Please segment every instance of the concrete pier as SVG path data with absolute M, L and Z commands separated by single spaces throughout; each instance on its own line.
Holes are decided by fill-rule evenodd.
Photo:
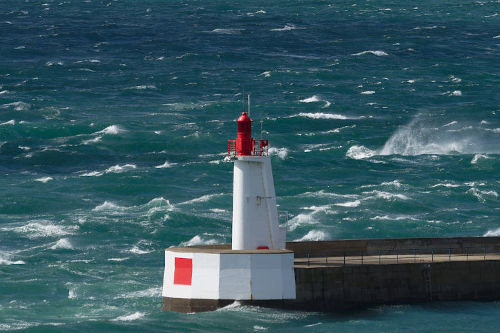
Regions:
M 296 300 L 256 301 L 243 301 L 242 303 L 273 307 L 317 311 L 332 311 L 378 304 L 391 304 L 433 301 L 446 301 L 469 300 L 483 301 L 500 299 L 500 237 L 459 237 L 455 238 L 364 239 L 311 242 L 287 242 L 287 250 L 293 251 L 295 256 L 294 263 L 296 294 Z M 182 299 L 164 298 L 162 309 L 183 312 L 209 311 L 228 304 L 234 300 L 223 300 L 211 301 L 191 299 L 187 301 Z M 204 251 L 226 251 L 230 249 L 230 245 L 203 246 Z

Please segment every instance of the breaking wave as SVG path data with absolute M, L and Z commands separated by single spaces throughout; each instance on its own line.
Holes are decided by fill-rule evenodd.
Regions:
M 288 155 L 288 150 L 285 148 L 278 148 L 272 147 L 268 149 L 270 155 L 277 155 L 280 159 L 284 160 Z
M 496 237 L 500 236 L 500 228 L 493 230 L 489 230 L 482 236 L 487 237 Z
M 269 31 L 288 31 L 297 29 L 297 27 L 295 25 L 291 24 L 287 24 L 282 28 L 274 28 Z
M 495 154 L 500 153 L 500 150 L 497 139 L 492 136 L 487 129 L 475 128 L 472 126 L 460 127 L 457 121 L 448 122 L 447 124 L 437 126 L 430 121 L 418 116 L 408 124 L 396 130 L 381 148 L 374 150 L 361 145 L 355 145 L 350 147 L 346 153 L 346 156 L 353 159 L 364 159 L 372 157 L 376 155 L 396 155 L 413 156 L 429 154 L 438 155 L 461 154 L 476 154 L 470 163 L 476 164 L 478 160 L 488 158 L 483 154 L 491 153 Z M 457 126 L 465 131 L 450 129 Z
M 114 211 L 112 212 L 122 211 L 126 209 L 126 207 L 120 206 L 115 204 L 111 202 L 106 201 L 102 204 L 97 206 L 92 210 L 96 212 L 109 211 Z
M 196 235 L 188 241 L 180 243 L 179 247 L 180 246 L 183 247 L 188 246 L 207 245 L 217 244 L 218 243 L 217 240 L 213 239 L 203 239 L 201 236 L 197 235 Z
M 307 234 L 300 238 L 295 240 L 296 241 L 300 242 L 305 241 L 318 241 L 325 240 L 329 238 L 329 234 L 323 231 L 319 230 L 312 230 L 307 233 Z
M 52 246 L 49 248 L 54 250 L 57 249 L 66 249 L 70 250 L 74 249 L 74 248 L 70 241 L 66 238 L 63 238 L 59 240 Z
M 145 315 L 145 313 L 141 312 L 135 312 L 135 313 L 127 315 L 120 316 L 114 319 L 111 320 L 113 321 L 132 321 L 143 318 Z
M 350 147 L 346 153 L 346 156 L 353 159 L 362 159 L 369 158 L 377 154 L 377 151 L 372 150 L 363 146 L 353 145 L 355 146 Z
M 39 182 L 46 183 L 49 181 L 53 180 L 53 178 L 49 176 L 45 177 L 43 177 L 35 179 L 35 181 Z
M 0 252 L 0 265 L 21 265 L 25 264 L 25 262 L 21 260 L 18 260 L 14 261 L 10 260 L 10 253 Z
M 125 131 L 120 126 L 116 125 L 111 125 L 100 131 L 99 131 L 95 133 L 102 134 L 115 135 Z
M 367 54 L 371 54 L 377 56 L 388 56 L 388 54 L 384 51 L 378 50 L 372 51 L 374 50 L 366 50 L 368 51 L 364 51 L 357 53 L 351 55 L 356 56 L 361 56 Z
M 43 237 L 49 237 L 69 235 L 74 233 L 74 231 L 78 229 L 78 226 L 64 226 L 52 224 L 52 222 L 48 220 L 38 220 L 32 221 L 22 226 L 16 227 L 5 227 L 0 229 L 0 230 L 5 231 L 13 231 L 17 233 L 23 234 L 30 239 L 33 239 Z
M 340 114 L 336 114 L 326 113 L 316 112 L 318 113 L 300 113 L 296 115 L 292 116 L 293 117 L 301 117 L 313 119 L 334 119 L 341 120 L 356 119 L 360 119 L 364 117 L 351 117 Z
M 169 168 L 176 165 L 178 163 L 171 163 L 167 161 L 166 161 L 162 164 L 154 167 L 159 169 L 164 168 Z

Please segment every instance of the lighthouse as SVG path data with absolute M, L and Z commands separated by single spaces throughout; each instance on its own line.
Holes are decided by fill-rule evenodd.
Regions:
M 280 228 L 279 226 L 274 184 L 270 159 L 268 155 L 268 140 L 253 140 L 251 132 L 251 119 L 244 111 L 237 121 L 237 138 L 233 140 L 228 140 L 228 154 L 234 161 L 233 190 L 232 246 L 232 250 L 277 249 L 284 249 L 286 241 L 286 227 Z
M 233 194 L 232 244 L 185 247 L 173 247 L 165 250 L 165 265 L 162 294 L 163 298 L 163 310 L 182 312 L 194 312 L 215 310 L 236 300 L 247 302 L 284 300 L 296 298 L 294 267 L 294 252 L 286 249 L 286 229 L 279 226 L 275 192 L 270 158 L 268 154 L 268 140 L 261 139 L 255 140 L 252 136 L 252 121 L 244 111 L 237 120 L 237 137 L 228 141 L 228 157 L 234 161 Z

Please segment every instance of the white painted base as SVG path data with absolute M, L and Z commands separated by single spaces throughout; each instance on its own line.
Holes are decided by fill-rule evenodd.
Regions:
M 223 251 L 219 253 L 195 252 L 190 252 L 167 249 L 165 253 L 165 266 L 162 296 L 176 298 L 240 300 L 250 300 L 295 299 L 296 295 L 295 288 L 295 281 L 293 264 L 294 258 L 293 251 L 268 251 L 264 253 L 233 251 Z M 191 284 L 175 284 L 176 258 L 192 259 Z

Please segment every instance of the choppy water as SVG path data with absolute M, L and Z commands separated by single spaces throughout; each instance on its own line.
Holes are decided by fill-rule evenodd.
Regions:
M 81 332 L 134 331 L 275 331 L 497 331 L 500 303 L 441 303 L 411 306 L 382 306 L 345 314 L 319 314 L 234 306 L 212 313 L 185 315 L 160 312 L 163 248 L 175 245 L 231 242 L 232 164 L 223 162 L 228 139 L 236 137 L 234 121 L 242 110 L 242 92 L 251 92 L 255 136 L 269 137 L 279 209 L 289 213 L 290 240 L 391 237 L 499 235 L 500 105 L 500 5 L 498 1 L 314 1 L 134 1 L 33 1 L 7 0 L 0 2 L 0 292 L 0 330 Z

